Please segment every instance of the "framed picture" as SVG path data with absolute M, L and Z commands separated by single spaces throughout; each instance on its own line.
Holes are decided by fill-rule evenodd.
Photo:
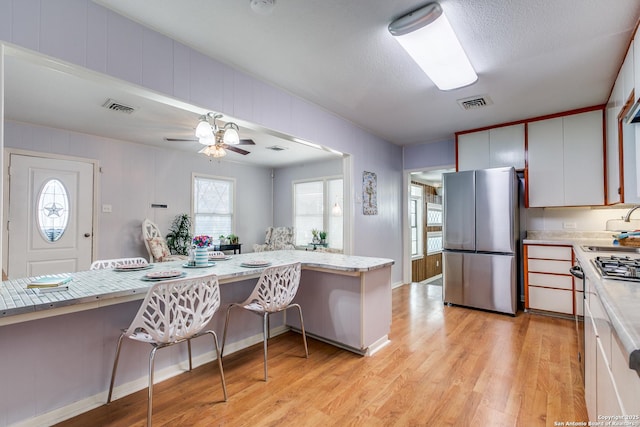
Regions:
M 377 215 L 378 212 L 377 207 L 377 178 L 375 173 L 371 172 L 363 171 L 363 215 Z

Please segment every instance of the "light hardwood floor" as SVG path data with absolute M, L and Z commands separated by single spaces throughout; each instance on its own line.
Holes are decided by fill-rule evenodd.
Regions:
M 155 426 L 424 426 L 553 426 L 554 422 L 587 421 L 582 380 L 577 359 L 577 342 L 574 321 L 520 312 L 514 317 L 464 308 L 443 306 L 440 286 L 409 284 L 393 290 L 393 322 L 390 336 L 391 342 L 372 357 L 361 357 L 314 340 L 309 340 L 309 359 L 305 359 L 300 335 L 288 332 L 269 341 L 269 382 L 262 381 L 262 346 L 258 345 L 223 358 L 229 399 L 223 403 L 217 364 L 210 363 L 156 385 L 154 389 L 154 407 L 153 422 Z M 146 420 L 146 389 L 64 422 L 58 426 L 143 426 Z

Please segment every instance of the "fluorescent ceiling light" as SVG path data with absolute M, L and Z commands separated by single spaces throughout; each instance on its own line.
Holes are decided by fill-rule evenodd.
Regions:
M 430 3 L 425 6 L 410 13 L 394 21 L 389 25 L 388 29 L 395 38 L 440 90 L 451 90 L 472 84 L 477 80 L 477 76 L 441 7 L 438 3 Z

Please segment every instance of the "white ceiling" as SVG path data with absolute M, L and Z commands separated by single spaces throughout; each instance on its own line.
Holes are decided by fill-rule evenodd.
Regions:
M 189 104 L 183 103 L 85 69 L 66 65 L 11 47 L 7 47 L 5 61 L 5 117 L 11 120 L 166 148 L 195 152 L 204 147 L 197 142 L 168 142 L 163 138 L 193 138 L 198 118 L 207 111 Z M 290 137 L 241 121 L 236 121 L 240 128 L 240 138 L 253 140 L 256 144 L 239 146 L 251 154 L 243 155 L 227 150 L 227 156 L 220 161 L 243 163 L 274 168 L 342 157 L 337 154 L 321 147 L 313 147 L 296 142 Z M 136 109 L 132 114 L 117 112 L 101 107 L 109 98 Z M 285 151 L 274 151 L 268 148 L 274 146 L 283 147 Z M 216 123 L 222 125 L 231 117 L 224 117 Z
M 414 0 L 334 0 L 312 1 L 278 0 L 270 16 L 253 13 L 248 0 L 94 0 L 94 1 L 234 67 L 313 102 L 398 145 L 437 141 L 449 138 L 459 131 L 605 103 L 640 12 L 640 0 L 487 0 L 471 2 L 463 0 L 442 0 L 442 5 L 478 73 L 480 79 L 469 87 L 447 92 L 438 91 L 387 32 L 389 21 L 425 4 Z M 190 138 L 198 117 L 207 111 L 85 69 L 74 68 L 7 46 L 5 66 L 5 116 L 9 119 L 163 147 L 196 152 L 201 146 L 195 142 L 166 142 L 163 137 Z M 275 167 L 337 157 L 328 150 L 313 148 L 294 142 L 292 138 L 231 117 L 224 117 L 241 125 L 241 138 L 252 138 L 257 145 L 241 147 L 252 153 L 245 156 L 230 152 L 223 160 Z M 457 105 L 458 99 L 487 94 L 494 103 L 482 109 L 466 111 Z M 100 107 L 109 98 L 137 108 L 130 116 Z M 274 144 L 288 149 L 279 153 L 266 149 Z
M 321 1 L 277 0 L 270 15 L 254 14 L 247 0 L 93 0 L 98 3 L 221 61 L 311 101 L 396 144 L 404 145 L 452 138 L 454 132 L 600 104 L 606 101 L 640 12 L 639 0 L 441 0 L 441 4 L 479 76 L 478 82 L 465 88 L 447 92 L 438 90 L 388 33 L 387 26 L 392 20 L 426 4 L 425 0 L 325 0 Z M 494 104 L 482 109 L 466 111 L 457 105 L 457 99 L 487 94 Z

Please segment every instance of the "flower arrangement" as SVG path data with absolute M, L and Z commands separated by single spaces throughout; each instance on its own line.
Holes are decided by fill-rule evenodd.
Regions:
M 210 236 L 204 235 L 198 235 L 193 238 L 193 243 L 196 247 L 200 247 L 201 248 L 210 246 L 212 242 L 212 238 Z

